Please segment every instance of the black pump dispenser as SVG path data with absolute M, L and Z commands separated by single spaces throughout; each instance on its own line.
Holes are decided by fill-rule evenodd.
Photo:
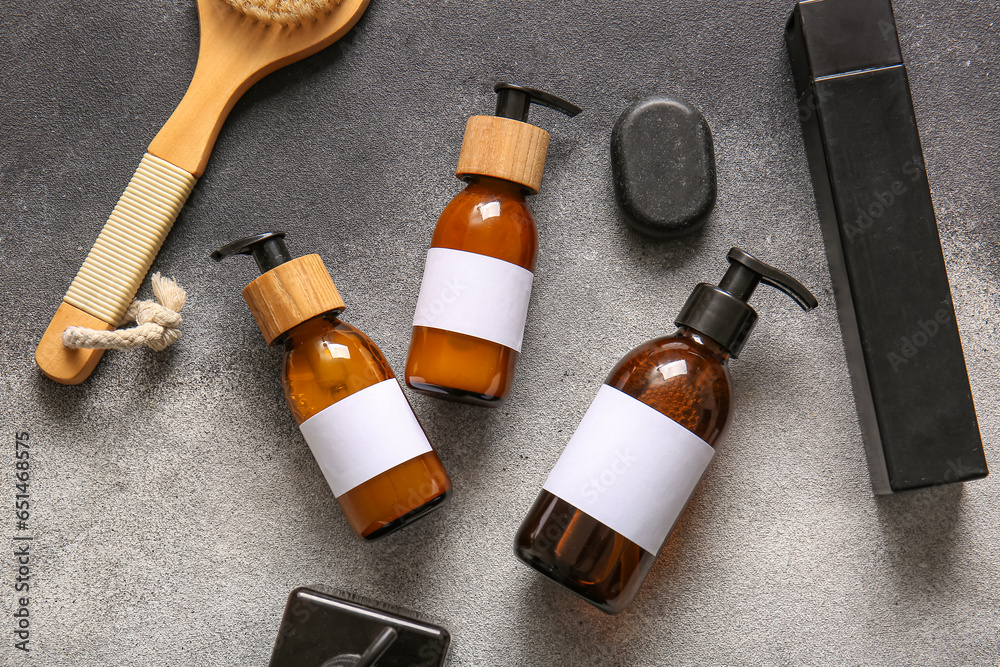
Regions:
M 284 242 L 285 232 L 267 232 L 236 240 L 211 253 L 210 257 L 215 261 L 220 262 L 227 257 L 237 254 L 252 255 L 261 273 L 265 273 L 291 260 L 292 258 Z
M 675 325 L 688 327 L 711 338 L 728 350 L 733 358 L 737 358 L 758 319 L 756 311 L 747 303 L 760 283 L 774 287 L 788 295 L 807 312 L 818 305 L 816 298 L 799 282 L 787 274 L 757 259 L 739 248 L 733 247 L 727 255 L 730 266 L 718 286 L 705 283 L 698 284 L 675 320 Z
M 537 89 L 499 82 L 493 89 L 498 95 L 495 116 L 513 119 L 522 122 L 527 122 L 529 116 L 530 106 L 533 103 L 559 111 L 570 117 L 576 116 L 583 111 L 580 107 L 564 99 Z

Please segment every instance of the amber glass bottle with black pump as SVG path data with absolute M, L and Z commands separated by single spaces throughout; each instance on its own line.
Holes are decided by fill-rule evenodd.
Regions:
M 729 427 L 732 414 L 732 392 L 727 363 L 738 356 L 758 317 L 747 301 L 761 281 L 786 293 L 807 311 L 818 305 L 813 295 L 796 280 L 735 247 L 727 255 L 731 265 L 719 285 L 698 284 L 676 319 L 678 331 L 635 348 L 614 367 L 551 473 L 515 538 L 516 557 L 605 611 L 615 615 L 632 601 Z
M 268 344 L 284 346 L 282 380 L 287 403 L 353 531 L 367 540 L 385 536 L 439 506 L 451 492 L 450 480 L 411 409 L 383 353 L 366 334 L 339 319 L 344 304 L 318 254 L 291 259 L 280 231 L 241 239 L 211 254 L 216 261 L 233 254 L 252 254 L 263 274 L 244 289 L 243 295 Z
M 580 112 L 577 106 L 543 91 L 500 83 L 495 88 L 498 96 L 496 116 L 474 116 L 469 118 L 456 174 L 469 183 L 445 208 L 435 228 L 419 294 L 405 375 L 409 387 L 433 396 L 488 406 L 498 405 L 510 392 L 516 359 L 520 351 L 537 253 L 537 231 L 525 196 L 539 191 L 549 140 L 548 132 L 526 122 L 532 102 L 555 109 L 572 116 Z

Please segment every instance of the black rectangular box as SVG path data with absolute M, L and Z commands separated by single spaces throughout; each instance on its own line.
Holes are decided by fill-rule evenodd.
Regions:
M 805 0 L 798 3 L 788 23 L 786 37 L 798 98 L 799 110 L 849 367 L 875 493 L 882 494 L 985 477 L 988 473 L 949 286 L 906 73 L 890 0 Z

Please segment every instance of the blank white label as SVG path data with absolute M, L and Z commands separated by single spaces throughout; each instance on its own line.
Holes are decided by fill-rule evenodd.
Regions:
M 712 458 L 715 451 L 710 445 L 662 413 L 609 385 L 603 385 L 546 481 L 544 488 L 612 529 L 653 555 L 658 552 Z
M 414 326 L 424 326 L 460 333 L 495 342 L 520 352 L 534 274 L 518 265 L 481 254 L 444 248 L 431 248 L 428 253 L 414 319 Z
M 418 422 L 397 381 L 393 378 L 374 384 L 335 403 L 309 418 L 299 427 L 336 498 L 359 485 L 409 460 L 433 450 Z

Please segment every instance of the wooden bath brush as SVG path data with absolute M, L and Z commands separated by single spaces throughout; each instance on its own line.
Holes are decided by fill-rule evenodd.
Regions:
M 71 285 L 36 349 L 36 363 L 49 378 L 65 384 L 78 384 L 90 375 L 104 351 L 99 349 L 69 349 L 62 344 L 62 334 L 69 325 L 112 331 L 121 321 L 185 201 L 204 169 L 224 120 L 240 96 L 258 80 L 277 69 L 312 54 L 335 42 L 354 26 L 369 4 L 369 0 L 197 0 L 200 25 L 200 49 L 194 76 L 180 104 L 156 136 Z

